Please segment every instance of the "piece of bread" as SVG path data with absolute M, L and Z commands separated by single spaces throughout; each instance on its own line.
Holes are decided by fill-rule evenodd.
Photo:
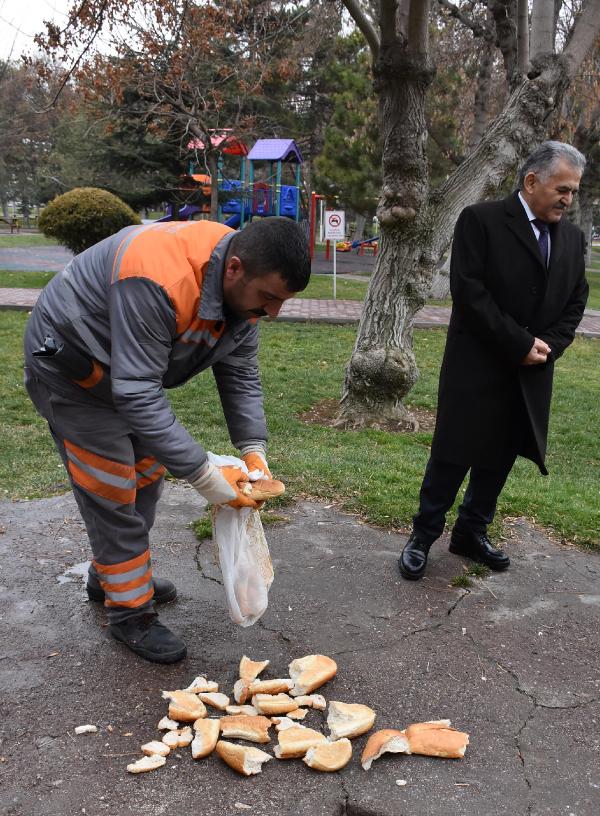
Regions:
M 211 706 L 221 711 L 225 711 L 227 706 L 230 704 L 230 700 L 228 696 L 222 693 L 214 692 L 209 692 L 207 693 L 199 693 L 198 697 L 202 702 Z
M 295 683 L 290 678 L 278 678 L 280 679 L 262 680 L 254 680 L 250 682 L 249 688 L 249 692 L 251 696 L 258 694 L 266 694 L 275 695 L 284 692 L 286 693 L 291 690 Z
M 449 720 L 413 724 L 404 729 L 409 748 L 409 753 L 444 758 L 462 758 L 469 743 L 469 735 L 449 727 Z
M 263 501 L 280 496 L 285 492 L 285 486 L 281 481 L 273 479 L 257 479 L 259 480 L 244 482 L 241 490 L 244 494 L 249 496 L 256 501 Z
M 207 680 L 204 676 L 197 676 L 194 680 L 185 690 L 186 691 L 194 693 L 210 693 L 219 691 L 219 686 L 216 682 Z
M 233 693 L 236 703 L 244 705 L 251 696 L 249 688 L 252 681 L 244 678 L 239 678 L 234 684 Z
M 240 679 L 252 680 L 256 679 L 269 664 L 270 660 L 260 661 L 252 661 L 245 655 L 240 660 L 239 673 Z
M 195 735 L 191 745 L 192 758 L 196 760 L 203 758 L 211 754 L 214 750 L 219 739 L 220 733 L 220 721 L 217 719 L 200 719 L 195 725 Z
M 179 728 L 179 723 L 176 721 L 169 718 L 165 716 L 159 722 L 157 726 L 158 730 L 175 730 Z
M 184 747 L 190 744 L 193 739 L 193 732 L 191 726 L 187 726 L 183 728 L 173 731 L 169 731 L 163 735 L 162 742 L 171 749 L 179 747 Z
M 158 755 L 153 755 L 151 756 L 145 756 L 133 763 L 127 765 L 127 772 L 135 774 L 154 770 L 165 765 L 166 761 L 166 757 Z
M 275 726 L 276 731 L 279 732 L 288 728 L 295 727 L 305 727 L 303 726 L 297 726 L 295 722 L 287 716 L 275 716 L 271 718 L 271 719 Z
M 319 694 L 314 694 L 310 695 L 302 695 L 294 697 L 299 707 L 306 707 L 313 708 L 317 710 L 325 710 L 327 704 L 325 697 Z
M 309 655 L 292 661 L 289 666 L 289 670 L 290 676 L 295 683 L 290 693 L 293 697 L 307 695 L 331 679 L 337 673 L 337 664 L 329 657 L 322 655 Z
M 298 708 L 296 701 L 284 692 L 276 695 L 266 694 L 258 694 L 252 697 L 252 704 L 257 710 L 261 714 L 268 716 L 286 714 Z
M 304 708 L 299 708 L 294 710 L 287 712 L 287 716 L 292 720 L 299 721 L 304 719 L 308 713 L 308 709 Z
M 221 740 L 216 744 L 216 752 L 223 761 L 233 769 L 242 774 L 248 776 L 262 772 L 262 764 L 272 759 L 272 756 L 261 750 L 250 746 L 243 746 Z
M 173 691 L 162 691 L 162 698 L 170 701 L 168 712 L 169 717 L 180 722 L 192 722 L 199 718 L 206 716 L 206 709 L 203 703 L 194 693 L 182 690 L 177 690 Z
M 345 737 L 357 737 L 369 730 L 373 726 L 376 716 L 375 711 L 366 705 L 360 704 L 349 704 L 336 701 L 330 701 L 327 721 L 331 734 L 331 739 L 335 740 Z
M 225 712 L 230 715 L 234 715 L 243 714 L 250 716 L 256 716 L 260 714 L 253 705 L 229 705 L 225 707 Z
M 350 740 L 346 738 L 343 738 L 334 742 L 326 742 L 309 749 L 303 759 L 306 764 L 313 769 L 325 772 L 335 772 L 346 766 L 352 758 L 352 746 Z
M 364 748 L 361 758 L 361 764 L 364 770 L 369 770 L 373 761 L 379 758 L 383 754 L 387 752 L 394 753 L 410 753 L 407 739 L 404 731 L 389 729 L 382 729 L 372 734 L 369 738 Z
M 310 748 L 322 743 L 327 742 L 326 736 L 316 730 L 301 726 L 295 725 L 292 727 L 283 729 L 278 736 L 279 743 L 274 749 L 275 756 L 279 759 L 286 759 L 303 757 Z
M 219 720 L 222 737 L 244 739 L 252 742 L 263 743 L 268 743 L 270 739 L 268 731 L 272 724 L 268 718 L 263 716 L 234 715 L 224 717 Z
M 171 751 L 170 747 L 161 741 L 154 740 L 141 746 L 142 753 L 148 756 L 157 755 L 167 757 Z

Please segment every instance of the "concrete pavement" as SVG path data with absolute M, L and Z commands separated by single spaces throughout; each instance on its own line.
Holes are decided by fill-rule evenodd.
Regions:
M 269 608 L 259 623 L 245 630 L 230 623 L 210 541 L 197 542 L 188 524 L 200 514 L 200 500 L 190 487 L 168 481 L 153 533 L 153 569 L 177 582 L 180 600 L 162 609 L 161 618 L 187 640 L 189 656 L 175 667 L 145 663 L 109 637 L 102 608 L 86 601 L 81 576 L 90 553 L 72 495 L 28 502 L 0 503 L 1 612 L 0 681 L 1 685 L 0 812 L 12 816 L 203 814 L 216 816 L 408 816 L 596 816 L 600 810 L 600 672 L 600 562 L 598 555 L 553 543 L 520 520 L 513 521 L 513 537 L 504 545 L 512 560 L 511 570 L 475 582 L 468 591 L 450 586 L 451 578 L 462 573 L 463 560 L 447 553 L 445 538 L 434 547 L 427 577 L 416 584 L 400 579 L 395 562 L 406 537 L 370 527 L 328 505 L 303 502 L 280 509 L 290 521 L 266 529 L 276 570 Z M 220 681 L 229 694 L 243 653 L 255 659 L 271 659 L 266 677 L 285 677 L 290 660 L 309 653 L 330 654 L 338 663 L 338 675 L 320 691 L 330 700 L 367 703 L 377 711 L 376 728 L 401 727 L 415 721 L 448 717 L 471 738 L 463 761 L 387 755 L 365 773 L 358 761 L 367 736 L 355 739 L 352 763 L 337 774 L 318 774 L 298 760 L 268 762 L 259 777 L 241 778 L 214 757 L 194 763 L 188 748 L 178 750 L 161 770 L 133 777 L 124 770 L 144 742 L 159 736 L 156 725 L 167 709 L 160 690 L 184 687 L 199 673 Z M 74 728 L 87 722 L 98 726 L 97 734 L 75 736 Z M 311 711 L 305 724 L 323 729 L 323 715 Z

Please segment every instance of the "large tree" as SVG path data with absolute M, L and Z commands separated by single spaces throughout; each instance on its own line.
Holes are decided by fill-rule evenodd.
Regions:
M 555 0 L 533 0 L 530 21 L 527 0 L 489 0 L 485 2 L 438 3 L 469 27 L 478 43 L 492 40 L 503 57 L 508 93 L 502 110 L 487 127 L 472 152 L 438 188 L 430 189 L 426 151 L 427 131 L 425 115 L 427 95 L 435 73 L 429 42 L 433 0 L 380 0 L 377 18 L 369 16 L 371 5 L 355 0 L 342 0 L 371 48 L 383 144 L 383 184 L 378 209 L 382 235 L 381 247 L 368 292 L 353 354 L 347 366 L 338 423 L 348 426 L 376 425 L 381 420 L 395 420 L 412 428 L 417 425 L 403 402 L 418 376 L 412 341 L 414 318 L 426 299 L 437 263 L 449 245 L 456 218 L 464 206 L 495 194 L 525 155 L 546 136 L 569 84 L 573 81 L 600 28 L 600 0 L 584 0 L 568 32 L 561 52 L 557 54 L 557 17 Z

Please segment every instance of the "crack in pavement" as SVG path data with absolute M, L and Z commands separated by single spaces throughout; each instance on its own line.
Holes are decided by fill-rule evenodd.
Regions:
M 444 621 L 440 621 L 432 625 L 410 631 L 403 634 L 397 639 L 390 641 L 386 641 L 378 646 L 368 646 L 335 652 L 330 653 L 332 657 L 340 656 L 348 654 L 373 651 L 374 652 L 380 651 L 398 645 L 404 640 L 410 637 L 426 632 L 432 632 L 437 630 L 443 625 Z
M 194 554 L 194 558 L 197 568 L 200 573 L 202 578 L 216 583 L 221 586 L 223 586 L 223 582 L 220 580 L 211 576 L 205 574 L 204 569 L 201 563 L 200 558 L 200 549 L 202 546 L 202 541 L 196 545 Z
M 283 634 L 282 630 L 272 628 L 267 626 L 260 618 L 256 623 L 261 628 L 265 631 L 274 633 L 281 637 L 286 643 L 291 643 L 292 639 Z

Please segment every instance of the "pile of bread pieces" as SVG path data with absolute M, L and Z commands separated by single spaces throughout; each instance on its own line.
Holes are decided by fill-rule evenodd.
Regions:
M 325 655 L 307 655 L 289 663 L 289 678 L 257 679 L 271 661 L 253 661 L 244 655 L 240 661 L 239 676 L 233 687 L 234 705 L 227 695 L 221 692 L 217 683 L 198 675 L 186 689 L 162 692 L 162 698 L 169 701 L 168 714 L 158 722 L 158 729 L 165 732 L 161 740 L 153 740 L 141 746 L 143 757 L 126 767 L 131 774 L 154 770 L 164 765 L 170 751 L 190 745 L 193 759 L 204 759 L 214 752 L 231 768 L 246 776 L 260 773 L 264 763 L 272 759 L 272 755 L 256 747 L 230 742 L 234 739 L 264 745 L 271 742 L 269 730 L 275 727 L 277 742 L 272 753 L 279 760 L 300 758 L 312 769 L 325 772 L 337 772 L 351 761 L 352 739 L 366 733 L 374 726 L 376 712 L 366 704 L 326 701 L 322 695 L 313 693 L 336 675 L 336 662 Z M 469 741 L 468 735 L 450 728 L 449 719 L 410 725 L 403 730 L 382 729 L 369 736 L 360 761 L 365 771 L 384 753 L 420 754 L 450 758 L 462 758 Z M 310 710 L 323 712 L 327 709 L 328 736 L 301 723 Z M 220 714 L 209 718 L 207 706 Z

